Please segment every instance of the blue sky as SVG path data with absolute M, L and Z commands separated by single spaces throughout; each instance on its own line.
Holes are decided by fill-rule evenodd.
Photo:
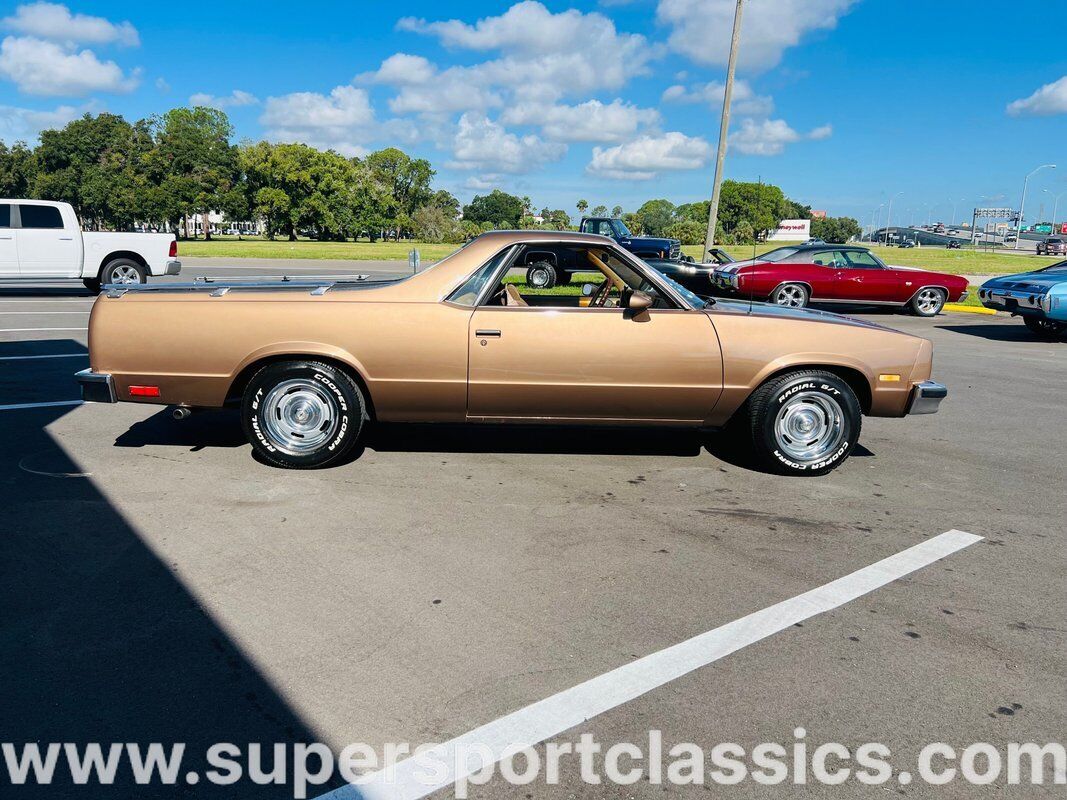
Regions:
M 224 106 L 241 138 L 303 141 L 356 155 L 391 143 L 430 159 L 438 170 L 437 183 L 465 200 L 492 185 L 531 198 L 536 206 L 573 210 L 577 198 L 631 210 L 652 196 L 683 203 L 708 196 L 733 0 L 602 0 L 595 2 L 360 2 L 307 4 L 305 14 L 290 3 L 171 5 L 112 1 L 0 5 L 0 139 L 12 142 L 86 111 L 110 110 L 134 119 L 194 101 Z M 948 219 L 955 200 L 959 219 L 974 203 L 1017 206 L 1024 174 L 1042 163 L 1061 164 L 1032 178 L 1026 207 L 1030 221 L 1067 186 L 1067 50 L 1038 34 L 1056 10 L 1051 2 L 911 2 L 907 0 L 748 0 L 726 177 L 776 182 L 794 199 L 870 224 L 872 211 L 894 194 L 894 221 Z M 1067 193 L 1058 216 L 1067 217 Z

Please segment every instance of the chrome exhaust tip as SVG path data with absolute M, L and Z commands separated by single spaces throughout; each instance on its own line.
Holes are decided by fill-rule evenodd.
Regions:
M 178 406 L 173 410 L 172 415 L 175 420 L 183 420 L 188 418 L 192 414 L 192 410 L 187 407 Z

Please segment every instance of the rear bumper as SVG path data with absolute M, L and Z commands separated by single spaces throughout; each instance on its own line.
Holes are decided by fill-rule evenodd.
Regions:
M 117 403 L 117 397 L 112 376 L 106 373 L 97 373 L 88 368 L 75 374 L 76 380 L 80 384 L 82 400 L 86 402 Z
M 170 260 L 166 263 L 163 275 L 179 275 L 181 270 L 181 262 L 178 260 Z
M 915 385 L 912 389 L 907 408 L 905 413 L 909 415 L 936 413 L 942 400 L 947 396 L 947 386 L 933 381 L 924 381 Z

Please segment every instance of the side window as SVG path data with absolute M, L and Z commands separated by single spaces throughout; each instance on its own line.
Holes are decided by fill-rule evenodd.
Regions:
M 881 265 L 870 253 L 862 251 L 847 251 L 846 253 L 850 266 L 854 268 L 867 269 L 880 269 Z
M 488 282 L 494 275 L 498 269 L 510 256 L 514 248 L 507 247 L 472 274 L 468 279 L 447 298 L 451 302 L 467 306 L 473 306 L 481 295 Z
M 838 266 L 835 252 L 831 251 L 818 251 L 812 257 L 812 263 L 816 265 L 832 267 Z
M 613 237 L 615 234 L 609 221 L 602 220 L 597 223 L 597 233 L 609 237 Z
M 63 224 L 59 208 L 52 206 L 28 205 L 19 204 L 19 210 L 22 228 L 55 229 L 63 229 Z
M 0 204 L 0 228 L 11 228 L 11 208 L 10 204 Z

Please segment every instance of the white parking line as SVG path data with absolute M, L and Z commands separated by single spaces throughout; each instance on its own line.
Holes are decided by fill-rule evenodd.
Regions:
M 91 313 L 91 309 L 82 311 L 0 311 L 0 317 L 15 315 L 36 315 L 41 316 L 64 315 L 87 315 Z
M 0 333 L 15 332 L 51 331 L 87 331 L 87 327 L 49 327 L 47 328 L 16 328 L 12 329 L 0 328 Z
M 983 539 L 979 536 L 954 529 L 824 585 L 627 664 L 473 730 L 427 751 L 424 756 L 433 760 L 436 771 L 426 769 L 427 761 L 412 757 L 380 771 L 363 776 L 358 785 L 347 785 L 319 797 L 339 800 L 416 800 L 446 787 L 521 749 L 544 741 L 676 679 L 805 620 L 837 608 Z M 465 765 L 456 766 L 456 752 L 470 755 Z M 483 758 L 486 746 L 492 754 Z
M 63 358 L 87 358 L 89 353 L 73 353 L 71 354 L 54 354 L 34 355 L 12 356 L 0 356 L 0 361 L 8 361 L 29 360 Z
M 81 400 L 71 400 L 69 401 L 59 401 L 31 403 L 0 405 L 0 411 L 19 410 L 49 407 L 72 406 L 82 405 L 85 402 Z

